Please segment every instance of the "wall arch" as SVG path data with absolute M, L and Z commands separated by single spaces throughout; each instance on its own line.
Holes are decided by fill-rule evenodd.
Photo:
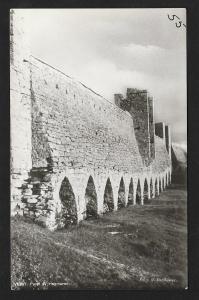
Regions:
M 162 183 L 160 177 L 159 179 L 159 193 L 163 192 L 162 191 Z
M 123 176 L 120 181 L 120 183 L 118 193 L 118 209 L 120 209 L 124 207 L 125 207 L 125 188 Z
M 165 184 L 164 175 L 162 178 L 162 192 L 165 188 Z
M 158 180 L 156 177 L 155 182 L 155 197 L 159 195 L 158 186 Z
M 55 216 L 58 229 L 59 228 L 64 228 L 72 224 L 77 224 L 78 220 L 77 211 L 77 206 L 74 192 L 71 184 L 68 178 L 64 177 L 59 190 L 60 206 L 60 210 Z
M 166 172 L 166 176 L 164 177 L 166 177 L 165 182 L 166 182 L 166 186 L 168 186 L 168 177 Z
M 133 204 L 134 196 L 134 189 L 133 180 L 131 177 L 129 186 L 128 199 L 128 203 L 126 204 L 131 205 Z
M 168 184 L 171 184 L 171 172 L 169 170 L 168 175 Z
M 152 178 L 150 180 L 150 198 L 154 198 L 154 186 Z
M 148 201 L 149 199 L 149 187 L 147 179 L 145 177 L 144 183 L 143 192 L 144 202 Z
M 136 191 L 136 204 L 142 204 L 142 195 L 141 188 L 140 179 L 138 179 Z
M 94 181 L 92 176 L 90 175 L 88 180 L 85 192 L 85 198 L 86 210 L 85 215 L 86 219 L 89 219 L 96 218 L 98 214 L 97 199 L 97 195 L 95 186 Z
M 113 190 L 111 182 L 109 176 L 106 182 L 104 193 L 103 211 L 104 213 L 113 211 L 114 209 L 114 203 Z

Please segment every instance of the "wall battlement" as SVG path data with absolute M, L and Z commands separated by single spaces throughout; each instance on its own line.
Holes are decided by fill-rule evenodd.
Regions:
M 115 95 L 115 104 L 107 100 L 84 85 L 36 58 L 31 56 L 25 43 L 23 19 L 16 10 L 11 12 L 11 91 L 10 95 L 11 107 L 11 181 L 12 185 L 11 198 L 11 214 L 20 213 L 48 226 L 52 229 L 66 226 L 67 222 L 78 222 L 90 215 L 99 215 L 109 211 L 118 209 L 129 204 L 144 204 L 147 199 L 154 197 L 170 183 L 171 173 L 170 144 L 170 136 L 169 129 L 166 129 L 166 142 L 155 134 L 153 99 L 146 90 L 128 88 L 126 98 L 119 94 Z

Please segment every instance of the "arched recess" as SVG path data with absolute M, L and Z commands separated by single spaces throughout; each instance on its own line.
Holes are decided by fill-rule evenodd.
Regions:
M 168 175 L 168 184 L 171 184 L 171 174 L 169 170 Z
M 118 209 L 120 209 L 124 207 L 125 207 L 125 187 L 123 177 L 122 177 L 120 181 L 120 184 L 118 192 Z
M 96 218 L 97 216 L 97 195 L 94 183 L 92 176 L 90 176 L 88 180 L 88 181 L 85 193 L 86 209 L 86 219 Z
M 159 193 L 163 191 L 162 190 L 161 179 L 159 179 Z
M 58 213 L 56 217 L 57 219 L 58 227 L 66 227 L 71 224 L 77 224 L 77 208 L 76 204 L 75 197 L 72 187 L 67 177 L 65 177 L 62 182 L 59 192 L 59 196 L 61 201 L 61 210 L 59 214 Z
M 131 178 L 129 186 L 128 201 L 127 205 L 132 205 L 133 203 L 133 196 L 134 190 L 133 183 L 133 179 Z
M 111 183 L 110 178 L 108 178 L 106 184 L 104 194 L 104 203 L 103 205 L 104 209 L 104 213 L 109 212 L 114 210 L 114 206 L 113 191 Z
M 159 192 L 158 194 L 158 181 L 156 177 L 155 184 L 155 196 L 158 196 Z
M 150 197 L 153 198 L 154 197 L 153 184 L 152 178 L 151 177 L 150 184 Z
M 168 177 L 166 172 L 166 181 L 165 179 L 166 183 L 165 186 L 169 185 L 168 184 Z
M 141 189 L 140 180 L 138 179 L 137 187 L 136 192 L 136 204 L 141 204 Z
M 144 186 L 144 193 L 143 194 L 144 198 L 144 202 L 148 200 L 149 198 L 149 189 L 147 180 L 145 177 Z
M 162 190 L 166 189 L 165 188 L 164 181 L 164 176 L 162 179 Z

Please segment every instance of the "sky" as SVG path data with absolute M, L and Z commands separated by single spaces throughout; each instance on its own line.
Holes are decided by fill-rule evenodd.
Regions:
M 186 122 L 187 110 L 186 105 L 187 101 L 186 80 L 186 26 L 177 28 L 175 24 L 178 20 L 175 16 L 174 22 L 168 19 L 168 13 L 171 19 L 174 13 L 186 25 L 186 10 L 182 8 L 176 9 L 169 9 L 24 9 L 23 13 L 25 17 L 31 52 L 35 56 L 86 85 L 110 101 L 114 101 L 113 94 L 118 93 L 126 94 L 127 87 L 147 89 L 154 100 L 155 122 L 163 121 L 171 126 L 172 141 L 186 145 Z

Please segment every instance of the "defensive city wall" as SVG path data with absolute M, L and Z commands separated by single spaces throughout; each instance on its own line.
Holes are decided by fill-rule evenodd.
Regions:
M 131 204 L 144 205 L 149 199 L 158 195 L 171 182 L 171 147 L 170 128 L 162 123 L 154 123 L 154 116 L 153 99 L 146 90 L 128 88 L 126 95 L 115 94 L 115 103 L 110 102 L 87 87 L 38 59 L 30 55 L 26 40 L 25 27 L 23 23 L 23 19 L 17 11 L 12 10 L 10 17 L 10 72 L 11 140 L 11 215 L 18 213 L 31 218 L 40 223 L 52 229 L 65 226 L 69 223 L 77 223 L 85 218 L 96 217 L 106 212 L 116 210 Z

